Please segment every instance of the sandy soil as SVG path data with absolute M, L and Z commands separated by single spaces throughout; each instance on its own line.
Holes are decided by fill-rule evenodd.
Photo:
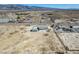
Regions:
M 28 27 L 29 26 L 22 25 L 18 26 L 14 25 L 1 25 L 0 28 L 0 53 L 13 53 L 11 54 L 16 53 L 51 53 L 60 52 L 64 52 L 65 50 L 63 46 L 63 44 L 62 46 L 60 42 L 53 31 L 47 32 L 29 32 L 26 30 Z
M 79 51 L 79 33 L 57 33 L 60 38 L 63 42 L 64 44 L 68 49 L 68 50 L 73 51 Z

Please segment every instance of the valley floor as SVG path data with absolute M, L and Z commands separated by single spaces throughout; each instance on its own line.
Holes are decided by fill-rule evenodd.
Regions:
M 13 54 L 17 53 L 18 54 L 24 53 L 22 54 L 26 53 L 29 54 L 33 53 L 31 54 L 37 54 L 42 53 L 40 54 L 45 54 L 50 53 L 48 54 L 59 53 L 79 53 L 78 50 L 79 52 L 79 43 L 78 45 L 79 41 L 79 33 L 57 33 L 53 31 L 53 28 L 51 31 L 47 32 L 32 32 L 28 31 L 29 26 L 23 25 L 18 25 L 20 26 L 16 25 L 0 25 L 0 53 L 9 54 L 9 53 Z

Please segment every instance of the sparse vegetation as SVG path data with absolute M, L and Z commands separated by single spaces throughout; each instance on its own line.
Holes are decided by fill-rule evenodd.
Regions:
M 60 26 L 58 25 L 59 23 L 57 24 L 57 26 L 56 25 L 55 21 L 56 19 L 61 20 L 62 19 L 62 21 L 64 20 L 66 20 L 66 21 L 64 21 L 66 23 L 66 21 L 68 22 L 74 22 L 74 18 L 77 19 L 79 18 L 79 11 L 76 12 L 76 11 L 68 11 L 68 10 L 62 10 L 62 11 L 57 10 L 56 11 L 54 10 L 54 11 L 27 11 L 27 12 L 26 11 L 19 11 L 19 12 L 17 11 L 17 13 L 16 12 L 13 13 L 13 12 L 6 13 L 8 16 L 5 17 L 5 15 L 4 15 L 5 13 L 0 15 L 0 17 L 2 17 L 1 21 L 4 18 L 5 20 L 6 18 L 9 19 L 10 21 L 9 20 L 7 24 L 5 23 L 5 21 L 4 21 L 4 24 L 6 24 L 6 25 L 4 25 L 2 24 L 0 25 L 0 46 L 1 48 L 0 48 L 0 54 L 2 51 L 5 51 L 5 53 L 11 53 L 14 54 L 14 53 L 50 53 L 51 50 L 51 53 L 55 52 L 54 53 L 57 53 L 57 54 L 64 54 L 64 51 L 69 50 L 69 49 L 74 50 L 76 47 L 79 50 L 78 48 L 79 48 L 79 45 L 77 43 L 79 43 L 77 40 L 78 40 L 79 35 L 78 34 L 72 33 L 70 35 L 69 33 L 64 33 L 64 32 L 63 33 L 54 32 L 54 29 L 57 29 L 57 30 L 62 28 L 64 31 L 70 31 L 70 32 L 74 32 L 72 31 L 73 26 L 69 26 L 69 28 L 66 28 L 66 26 Z M 39 28 L 37 28 L 39 31 L 33 31 L 31 29 L 32 28 L 32 25 L 42 25 L 43 23 L 44 27 L 41 26 L 39 26 Z M 49 28 L 51 27 L 52 29 L 48 29 L 48 26 L 51 26 Z M 46 28 L 44 28 L 45 26 L 47 26 Z M 66 44 L 63 46 L 64 43 Z M 59 27 L 57 28 L 57 26 L 59 26 Z M 62 42 L 65 42 L 62 44 Z M 74 43 L 74 42 L 77 42 L 77 43 Z M 67 42 L 69 45 L 67 45 Z M 64 47 L 64 46 L 67 46 L 67 47 Z M 69 46 L 72 48 L 69 48 Z M 59 34 L 59 36 L 57 36 Z M 75 35 L 77 35 L 77 37 Z M 63 41 L 61 42 L 61 40 Z M 69 41 L 70 39 L 71 41 Z M 76 44 L 77 46 L 75 46 Z M 46 30 L 46 31 L 43 31 Z M 59 30 L 62 31 L 62 30 Z M 9 13 L 11 13 L 9 14 Z M 11 15 L 11 14 L 13 14 Z M 64 23 L 62 22 L 62 23 Z M 8 23 L 10 23 L 8 24 Z M 35 29 L 37 29 L 35 28 Z M 40 29 L 40 28 L 42 28 Z M 66 34 L 68 34 L 66 35 Z M 72 37 L 73 36 L 73 38 Z M 76 37 L 74 38 L 74 37 Z M 3 43 L 5 43 L 3 44 Z M 8 47 L 6 48 L 6 47 Z M 77 13 L 78 12 L 78 13 Z M 67 20 L 66 19 L 67 19 Z M 14 21 L 14 22 L 13 22 Z M 75 21 L 76 22 L 76 21 Z M 9 25 L 10 24 L 10 25 Z M 56 27 L 55 26 L 56 26 Z M 75 35 L 74 34 L 75 34 Z M 63 38 L 64 37 L 64 38 Z M 73 40 L 72 40 L 73 39 Z M 4 50 L 3 50 L 4 49 Z M 4 53 L 4 52 L 3 53 Z
M 50 34 L 46 33 L 45 32 L 44 36 L 48 36 Z

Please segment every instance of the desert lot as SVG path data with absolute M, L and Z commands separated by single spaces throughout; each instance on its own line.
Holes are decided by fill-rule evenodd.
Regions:
M 30 28 L 31 26 L 23 24 L 17 25 L 19 24 L 13 24 L 9 25 L 11 24 L 4 25 L 6 24 L 1 25 L 0 23 L 0 53 L 3 54 L 1 53 L 6 54 L 49 54 L 58 53 L 56 54 L 63 53 L 70 53 L 68 54 L 73 53 L 79 53 L 79 33 L 74 33 L 76 32 L 71 33 L 67 33 L 63 32 L 64 33 L 54 32 L 53 28 L 51 28 L 51 30 L 47 32 L 30 32 Z
M 17 54 L 22 53 L 30 53 L 28 54 L 33 53 L 33 54 L 36 53 L 64 53 L 65 52 L 65 48 L 63 46 L 60 42 L 58 38 L 57 38 L 55 33 L 53 31 L 47 32 L 30 32 L 26 30 L 30 27 L 29 26 L 23 25 L 0 25 L 0 53 L 12 53 L 10 54 L 19 53 Z
M 57 33 L 58 36 L 66 48 L 67 49 L 67 53 L 79 53 L 79 33 L 74 33 L 76 32 L 70 33 L 65 33 L 67 32 L 63 33 Z

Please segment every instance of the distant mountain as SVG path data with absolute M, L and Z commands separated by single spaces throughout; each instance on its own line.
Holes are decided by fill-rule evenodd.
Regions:
M 0 5 L 0 10 L 25 10 L 36 11 L 36 10 L 39 11 L 37 10 L 41 11 L 52 10 L 62 10 L 60 9 L 54 8 L 50 8 L 42 7 L 30 6 L 18 4 L 2 4 L 4 5 Z
M 71 9 L 73 8 L 69 9 L 65 9 L 53 8 L 42 7 L 30 6 L 25 5 L 21 4 L 0 4 L 0 10 L 24 10 L 28 11 L 26 10 L 31 11 L 41 11 L 54 10 L 79 10 L 79 9 Z

